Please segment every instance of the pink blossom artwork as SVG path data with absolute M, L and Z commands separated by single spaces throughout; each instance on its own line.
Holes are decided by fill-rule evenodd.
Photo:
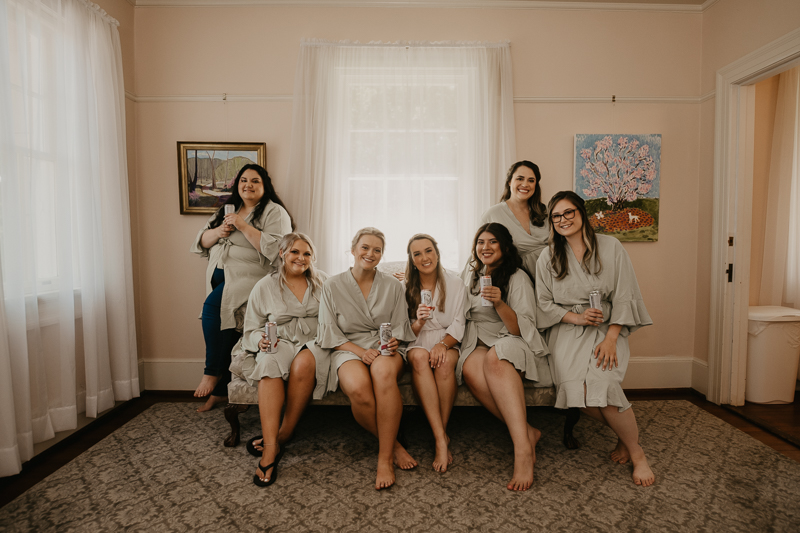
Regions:
M 590 221 L 596 232 L 615 236 L 622 241 L 658 241 L 658 224 L 660 177 L 661 134 L 576 134 L 575 139 L 575 151 L 574 168 L 575 192 L 585 200 Z

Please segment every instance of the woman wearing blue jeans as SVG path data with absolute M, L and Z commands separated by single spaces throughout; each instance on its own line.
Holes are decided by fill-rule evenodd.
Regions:
M 198 412 L 207 411 L 227 399 L 227 385 L 230 380 L 229 367 L 233 348 L 240 336 L 236 326 L 241 324 L 249 294 L 259 280 L 274 270 L 277 260 L 279 243 L 282 237 L 294 230 L 294 223 L 274 189 L 266 170 L 257 164 L 243 166 L 234 180 L 231 197 L 226 203 L 234 206 L 234 212 L 225 216 L 223 206 L 208 221 L 198 234 L 191 251 L 209 259 L 206 280 L 207 295 L 201 316 L 206 347 L 206 360 L 204 374 L 195 392 L 196 397 L 209 397 Z

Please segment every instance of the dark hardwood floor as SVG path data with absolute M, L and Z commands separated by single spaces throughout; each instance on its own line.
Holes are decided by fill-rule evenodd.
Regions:
M 22 472 L 18 475 L 0 478 L 0 507 L 5 505 L 45 478 L 154 404 L 164 402 L 197 402 L 190 392 L 145 391 L 142 396 L 118 406 L 109 413 L 51 447 L 24 464 Z M 796 403 L 783 406 L 765 406 L 749 404 L 742 408 L 722 407 L 707 401 L 702 395 L 690 389 L 664 389 L 660 390 L 625 390 L 629 400 L 687 400 L 760 441 L 793 460 L 800 462 L 800 445 L 795 445 L 779 435 L 800 438 L 800 410 Z

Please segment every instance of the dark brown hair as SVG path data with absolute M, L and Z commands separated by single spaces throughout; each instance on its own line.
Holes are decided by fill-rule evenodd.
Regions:
M 551 252 L 550 266 L 558 281 L 563 279 L 569 274 L 568 255 L 568 248 L 566 238 L 558 233 L 555 229 L 556 224 L 552 222 L 552 212 L 556 204 L 562 200 L 572 203 L 582 220 L 582 235 L 586 250 L 580 262 L 587 272 L 597 275 L 602 271 L 602 265 L 597 250 L 597 239 L 586 212 L 584 200 L 578 195 L 572 191 L 560 191 L 553 196 L 549 202 L 547 214 L 550 219 L 549 243 Z
M 503 224 L 493 222 L 482 225 L 477 231 L 473 240 L 472 255 L 469 264 L 473 271 L 473 276 L 470 285 L 470 292 L 474 295 L 479 294 L 480 290 L 479 280 L 483 264 L 480 260 L 476 250 L 478 238 L 482 233 L 487 232 L 493 235 L 499 242 L 501 254 L 501 264 L 495 267 L 491 273 L 492 285 L 501 288 L 501 297 L 505 302 L 507 298 L 508 286 L 511 276 L 522 266 L 522 261 L 508 229 Z
M 265 229 L 258 226 L 260 223 L 260 218 L 267 204 L 271 201 L 279 205 L 285 209 L 290 218 L 292 231 L 296 229 L 295 222 L 276 192 L 267 171 L 262 166 L 255 164 L 247 164 L 240 169 L 235 179 L 231 189 L 231 195 L 225 203 L 234 205 L 237 212 L 244 203 L 239 194 L 238 186 L 243 173 L 248 170 L 253 170 L 257 172 L 261 178 L 264 190 L 263 195 L 253 210 L 251 219 L 255 228 L 261 230 Z M 218 209 L 215 219 L 210 223 L 210 228 L 215 228 L 221 225 L 224 215 L 224 205 Z
M 541 202 L 541 174 L 538 166 L 530 161 L 524 160 L 513 164 L 508 171 L 505 183 L 504 191 L 500 201 L 508 200 L 511 195 L 510 182 L 515 172 L 522 166 L 526 167 L 533 171 L 536 179 L 536 185 L 533 195 L 528 199 L 528 203 L 530 210 L 530 220 L 533 225 L 537 227 L 542 227 L 547 217 L 547 213 L 545 205 Z

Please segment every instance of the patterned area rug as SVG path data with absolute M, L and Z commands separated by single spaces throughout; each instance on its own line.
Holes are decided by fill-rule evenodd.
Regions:
M 511 493 L 504 488 L 512 472 L 513 447 L 505 427 L 480 408 L 455 408 L 449 429 L 455 462 L 445 475 L 432 471 L 432 438 L 421 411 L 411 413 L 408 422 L 409 449 L 421 465 L 414 471 L 397 471 L 397 485 L 386 492 L 373 490 L 377 442 L 357 426 L 346 407 L 313 407 L 306 413 L 282 462 L 277 483 L 262 489 L 251 484 L 256 462 L 243 447 L 223 448 L 222 440 L 229 430 L 220 410 L 204 415 L 195 413 L 195 403 L 166 403 L 155 405 L 0 510 L 0 531 L 443 531 L 699 531 L 796 531 L 800 522 L 800 465 L 686 401 L 633 402 L 644 445 L 657 479 L 655 485 L 645 490 L 631 483 L 631 467 L 613 464 L 607 456 L 615 441 L 612 431 L 584 416 L 575 431 L 583 447 L 576 451 L 566 450 L 560 442 L 563 414 L 549 408 L 531 408 L 528 419 L 543 432 L 533 488 L 525 493 Z M 258 432 L 257 408 L 241 416 L 245 438 Z

